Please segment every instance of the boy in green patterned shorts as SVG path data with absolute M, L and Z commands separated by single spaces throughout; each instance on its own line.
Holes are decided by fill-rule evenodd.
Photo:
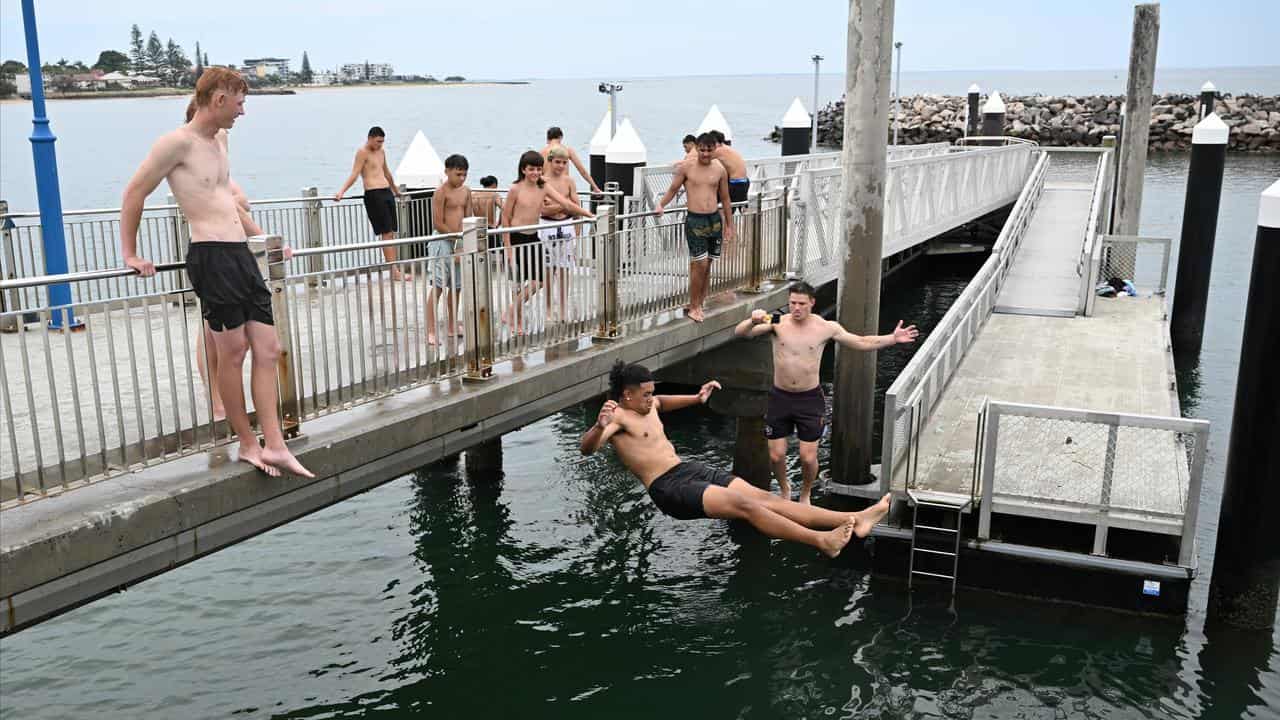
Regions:
M 708 291 L 711 261 L 720 257 L 721 239 L 733 241 L 734 233 L 728 187 L 728 174 L 723 166 L 712 158 L 716 144 L 711 135 L 706 132 L 697 138 L 697 161 L 677 163 L 676 173 L 669 188 L 655 210 L 660 217 L 666 206 L 683 186 L 687 197 L 685 229 L 690 256 L 690 304 L 688 310 L 689 317 L 696 322 L 702 322 L 704 318 L 703 304 Z

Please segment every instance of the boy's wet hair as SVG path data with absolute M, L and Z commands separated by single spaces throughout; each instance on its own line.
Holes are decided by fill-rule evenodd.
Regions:
M 549 150 L 547 154 L 547 160 L 558 159 L 563 159 L 567 161 L 569 157 L 568 152 L 562 147 L 554 147 Z
M 712 132 L 704 132 L 697 137 L 695 141 L 697 146 L 703 146 L 713 148 L 716 146 L 717 142 Z
M 492 175 L 488 175 L 481 178 L 480 181 L 481 186 L 486 188 L 493 187 L 497 187 L 498 181 L 496 177 Z
M 816 289 L 808 283 L 803 281 L 797 281 L 790 286 L 788 290 L 789 294 L 801 294 L 809 296 L 811 300 L 816 301 Z
M 714 140 L 717 144 L 723 144 L 725 141 L 725 135 L 721 131 L 717 130 L 710 130 L 707 134 L 711 135 Z
M 637 386 L 654 380 L 652 373 L 645 366 L 635 363 L 627 364 L 618 359 L 612 367 L 609 376 L 609 398 L 615 401 L 620 401 L 625 388 Z
M 683 139 L 682 143 L 696 143 L 698 138 L 691 134 L 686 134 Z
M 547 140 L 549 141 L 563 138 L 563 133 L 560 127 L 556 126 L 552 126 L 547 129 L 546 136 Z
M 369 138 L 377 137 L 381 137 L 385 138 L 385 133 L 383 129 L 379 126 L 374 126 L 369 129 L 368 134 Z
M 538 152 L 534 150 L 528 150 L 521 155 L 518 165 L 517 177 L 514 182 L 519 183 L 524 179 L 523 172 L 525 168 L 530 166 L 543 167 L 545 162 L 543 156 Z M 542 187 L 544 181 L 540 177 L 538 181 L 538 186 Z
M 444 166 L 447 170 L 452 169 L 469 170 L 469 164 L 467 159 L 462 154 L 452 154 L 445 159 Z

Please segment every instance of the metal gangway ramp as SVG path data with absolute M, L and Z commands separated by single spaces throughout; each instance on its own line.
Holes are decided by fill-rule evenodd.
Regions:
M 1050 167 L 1054 149 L 1039 149 L 1035 166 L 987 260 L 886 393 L 879 483 L 865 486 L 832 484 L 834 492 L 871 498 L 888 491 L 903 494 L 926 493 L 957 505 L 969 500 L 979 517 L 971 548 L 1042 559 L 1051 555 L 1060 563 L 1112 563 L 1109 569 L 1155 577 L 1172 569 L 1184 580 L 1194 573 L 1194 535 L 1209 423 L 1181 417 L 1164 307 L 1169 240 L 1109 235 L 1111 153 L 1099 150 L 1092 183 L 1056 181 Z M 993 518 L 1027 518 L 1093 529 L 1092 548 L 1065 549 L 1052 538 L 1037 546 L 1015 544 L 993 527 Z M 1123 555 L 1112 557 L 1108 539 L 1112 527 L 1151 535 L 1149 547 L 1168 548 L 1163 564 Z M 1138 295 L 1099 299 L 1093 291 L 1098 280 L 1131 279 Z

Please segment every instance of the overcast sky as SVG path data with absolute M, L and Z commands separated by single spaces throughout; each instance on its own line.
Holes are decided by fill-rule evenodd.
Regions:
M 191 3 L 168 0 L 63 1 L 35 0 L 43 61 L 80 60 L 92 65 L 101 49 L 127 50 L 131 24 L 182 45 L 191 56 L 197 40 L 214 64 L 240 63 L 247 57 L 290 57 L 296 70 L 305 50 L 315 70 L 350 62 L 391 62 L 398 73 L 461 75 L 478 79 L 635 77 L 809 72 L 814 51 L 831 59 L 825 69 L 843 69 L 848 4 L 837 0 L 644 0 L 530 2 L 526 0 L 230 0 Z M 894 38 L 904 43 L 902 70 L 1022 69 L 1029 70 L 1109 69 L 1126 67 L 1133 5 L 1125 0 L 1075 0 L 1071 2 L 989 0 L 898 0 Z M 1280 0 L 1168 0 L 1162 3 L 1158 63 L 1164 68 L 1280 65 L 1275 33 L 1280 26 Z M 26 60 L 20 0 L 0 0 L 0 57 Z

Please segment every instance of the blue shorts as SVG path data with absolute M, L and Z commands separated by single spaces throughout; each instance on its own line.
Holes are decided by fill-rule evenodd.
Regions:
M 461 286 L 460 279 L 460 265 L 456 258 L 451 260 L 449 258 L 454 255 L 454 243 L 450 240 L 437 240 L 428 242 L 427 247 L 431 282 L 434 287 L 444 289 L 459 290 Z

